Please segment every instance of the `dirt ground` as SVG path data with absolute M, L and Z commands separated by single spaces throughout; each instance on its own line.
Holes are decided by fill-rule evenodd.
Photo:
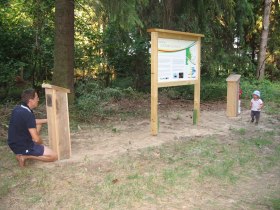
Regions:
M 71 134 L 72 150 L 72 154 L 71 159 L 59 162 L 79 162 L 85 158 L 99 162 L 102 160 L 110 159 L 128 151 L 134 151 L 143 148 L 155 146 L 168 142 L 180 139 L 206 136 L 215 134 L 228 135 L 232 129 L 245 129 L 253 133 L 255 129 L 267 130 L 268 131 L 272 130 L 277 120 L 273 121 L 268 115 L 262 113 L 260 124 L 256 126 L 250 122 L 250 111 L 244 109 L 238 117 L 229 119 L 226 115 L 226 103 L 209 103 L 201 105 L 201 114 L 199 124 L 194 126 L 192 117 L 193 113 L 191 110 L 193 106 L 192 102 L 183 102 L 174 104 L 169 102 L 166 102 L 159 105 L 159 132 L 157 136 L 152 136 L 150 132 L 150 118 L 129 119 L 124 121 L 118 119 L 110 123 L 105 127 L 100 127 L 96 125 L 78 125 L 78 129 Z
M 279 121 L 271 118 L 268 114 L 262 113 L 260 122 L 258 126 L 250 122 L 250 111 L 244 106 L 240 115 L 235 118 L 228 118 L 226 115 L 226 103 L 220 102 L 201 104 L 201 115 L 198 125 L 193 125 L 192 113 L 193 101 L 177 103 L 172 103 L 172 101 L 163 101 L 159 106 L 159 132 L 157 136 L 151 136 L 150 129 L 150 118 L 142 119 L 117 120 L 104 127 L 99 127 L 95 125 L 80 125 L 78 131 L 71 133 L 72 149 L 72 159 L 59 161 L 62 164 L 72 162 L 81 162 L 86 159 L 95 162 L 97 165 L 105 161 L 111 161 L 124 153 L 137 151 L 139 149 L 156 146 L 169 142 L 212 135 L 220 135 L 229 138 L 233 130 L 245 129 L 248 135 L 256 130 L 271 131 L 277 126 L 279 126 Z M 221 188 L 212 185 L 212 183 L 201 185 L 191 186 L 192 190 L 185 194 L 174 197 L 170 196 L 156 205 L 142 204 L 134 209 L 205 209 L 209 202 L 216 201 L 215 209 L 231 209 L 233 204 L 239 202 L 244 198 L 245 203 L 250 201 L 254 202 L 262 195 L 269 193 L 272 185 L 274 189 L 280 189 L 280 170 L 275 169 L 253 179 L 247 180 L 240 184 L 239 187 L 233 186 L 218 192 L 214 190 Z M 267 209 L 269 207 L 256 204 L 258 209 Z M 240 204 L 241 209 L 248 209 L 248 206 Z M 214 208 L 211 204 L 207 209 Z M 229 140 L 225 138 L 224 141 Z
M 59 162 L 78 162 L 82 161 L 86 158 L 98 164 L 104 161 L 110 161 L 118 156 L 127 152 L 133 152 L 139 149 L 156 146 L 169 142 L 212 135 L 220 135 L 225 137 L 224 142 L 229 140 L 233 130 L 237 130 L 244 129 L 248 135 L 256 130 L 269 131 L 273 131 L 276 126 L 279 126 L 279 120 L 271 118 L 268 114 L 262 113 L 260 122 L 258 126 L 250 122 L 250 110 L 243 107 L 240 115 L 235 118 L 228 118 L 226 115 L 226 103 L 209 103 L 201 105 L 201 117 L 198 125 L 193 125 L 192 112 L 192 102 L 171 104 L 167 102 L 159 105 L 159 132 L 157 136 L 151 136 L 150 131 L 150 119 L 138 119 L 123 121 L 119 120 L 111 123 L 107 128 L 99 128 L 94 125 L 80 126 L 79 131 L 73 132 L 71 136 L 72 142 L 72 156 L 70 160 L 64 160 Z M 239 206 L 238 209 L 270 209 L 268 206 L 256 203 L 257 199 L 263 199 L 262 195 L 265 195 L 276 189 L 280 190 L 280 169 L 274 169 L 252 179 L 245 180 L 237 186 L 226 187 L 218 192 L 216 190 L 221 188 L 213 185 L 213 183 L 197 183 L 193 186 L 189 186 L 191 190 L 185 194 L 173 196 L 169 196 L 155 205 L 142 203 L 138 206 L 135 206 L 134 209 L 144 210 L 149 209 L 166 209 L 170 210 L 174 209 L 232 209 L 232 206 Z M 255 203 L 256 207 L 250 208 L 246 204 Z M 214 206 L 213 202 L 217 203 Z
M 115 117 L 114 120 L 110 120 L 102 125 L 98 123 L 90 125 L 75 125 L 71 132 L 71 138 L 72 154 L 70 159 L 58 161 L 54 163 L 50 163 L 28 162 L 27 167 L 54 167 L 72 164 L 81 163 L 87 160 L 91 160 L 92 164 L 97 166 L 102 163 L 107 162 L 111 162 L 127 152 L 135 153 L 139 149 L 156 146 L 166 143 L 179 140 L 187 140 L 193 138 L 214 135 L 219 135 L 224 138 L 223 141 L 230 141 L 233 134 L 232 130 L 246 130 L 246 136 L 257 130 L 272 131 L 276 128 L 279 128 L 280 122 L 278 118 L 272 118 L 264 112 L 262 113 L 259 125 L 250 122 L 250 111 L 243 105 L 241 114 L 235 118 L 228 118 L 226 115 L 226 103 L 220 102 L 201 104 L 201 115 L 198 125 L 193 125 L 192 113 L 193 101 L 176 101 L 176 103 L 169 100 L 161 100 L 159 106 L 159 132 L 157 136 L 152 136 L 150 132 L 149 105 L 145 103 L 137 105 L 147 112 L 147 117 L 142 116 L 135 118 L 129 117 L 126 119 Z M 216 183 L 193 183 L 184 194 L 176 195 L 171 195 L 162 199 L 156 204 L 146 203 L 136 204 L 132 209 L 146 210 L 147 209 L 166 209 L 170 210 L 174 209 L 232 209 L 232 206 L 239 206 L 235 209 L 256 209 L 250 208 L 245 203 L 256 202 L 262 195 L 266 195 L 276 190 L 280 190 L 280 172 L 279 167 L 266 172 L 251 179 L 243 180 L 237 185 L 228 186 L 224 188 L 214 186 Z M 257 209 L 271 209 L 267 206 L 256 203 Z M 238 205 L 232 205 L 238 203 Z

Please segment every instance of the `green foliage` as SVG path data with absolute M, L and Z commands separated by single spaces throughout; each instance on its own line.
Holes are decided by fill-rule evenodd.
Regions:
M 223 80 L 218 80 L 214 81 L 203 79 L 202 78 L 201 85 L 201 100 L 206 101 L 212 101 L 223 100 L 226 98 L 227 90 L 226 91 L 227 85 L 225 79 Z M 161 91 L 162 93 L 167 95 L 169 98 L 173 99 L 177 99 L 181 98 L 189 100 L 193 100 L 194 95 L 194 87 L 193 85 L 189 85 L 187 86 L 175 87 L 167 88 L 163 88 Z
M 11 86 L 15 85 L 16 76 L 20 76 L 20 71 L 22 68 L 23 74 L 23 79 L 33 82 L 32 83 L 34 87 L 39 79 L 41 81 L 50 75 L 50 70 L 52 65 L 53 31 L 53 17 L 52 19 L 53 11 L 53 1 L 44 1 L 40 2 L 36 1 L 12 0 L 13 1 L 4 2 L 5 7 L 1 7 L 0 18 L 0 78 L 1 86 Z
M 271 102 L 280 103 L 280 82 L 272 82 L 265 80 L 260 81 L 255 79 L 249 80 L 241 78 L 240 85 L 243 93 L 240 98 L 248 100 L 252 98 L 252 94 L 254 90 L 259 90 L 261 93 L 261 97 L 265 102 L 267 101 Z M 227 92 L 227 85 L 226 78 L 221 78 L 214 80 L 209 79 L 205 77 L 202 77 L 201 82 L 201 100 L 205 101 L 209 101 L 226 100 Z M 187 86 L 176 87 L 166 88 L 160 89 L 161 93 L 167 96 L 172 99 L 179 99 L 181 98 L 189 100 L 193 100 L 194 87 L 192 84 Z
M 222 1 L 218 0 L 210 1 L 203 0 L 175 1 L 165 0 L 159 1 L 137 0 L 123 0 L 119 1 L 113 0 L 92 1 L 78 0 L 75 4 L 75 74 L 77 78 L 90 76 L 99 80 L 106 86 L 126 88 L 130 86 L 138 90 L 147 90 L 150 82 L 150 73 L 149 34 L 145 29 L 154 27 L 205 34 L 202 40 L 201 64 L 201 74 L 214 81 L 218 78 L 225 78 L 229 73 L 236 72 L 247 78 L 255 78 L 256 70 L 256 59 L 259 48 L 260 33 L 261 29 L 260 24 L 263 11 L 263 0 L 228 0 Z M 15 85 L 14 81 L 16 76 L 20 75 L 20 69 L 23 69 L 23 78 L 34 86 L 39 86 L 43 80 L 52 80 L 54 37 L 54 0 L 40 1 L 10 0 L 12 1 L 1 1 L 0 18 L 0 86 Z M 280 29 L 279 25 L 280 9 L 278 1 L 273 1 L 270 22 L 269 42 L 267 50 L 268 54 L 266 61 L 266 78 L 270 80 L 278 80 L 280 76 L 280 44 L 279 39 Z M 205 99 L 210 98 L 215 98 L 207 88 L 202 86 L 202 95 Z M 213 84 L 209 87 L 218 90 L 222 90 Z M 192 98 L 189 93 L 183 98 Z M 221 99 L 225 96 L 223 92 Z
M 261 80 L 263 81 L 255 80 L 250 80 L 242 79 L 241 77 L 241 83 L 240 83 L 242 91 L 242 98 L 245 99 L 250 99 L 252 98 L 252 94 L 254 90 L 259 90 L 261 93 L 261 99 L 265 101 L 266 102 L 274 102 L 279 103 L 280 101 L 280 83 L 278 82 L 271 82 L 267 80 Z
M 272 203 L 272 209 L 275 210 L 280 210 L 280 198 L 274 198 L 270 199 L 270 201 L 271 205 Z
M 128 77 L 132 78 L 134 88 L 139 90 L 143 90 L 144 88 L 146 76 L 148 74 L 149 64 L 148 42 L 147 38 L 145 36 L 141 36 L 139 31 L 135 30 L 131 30 L 130 32 L 124 30 L 117 25 L 111 22 L 108 26 L 103 35 L 103 39 L 105 44 L 103 46 L 104 52 L 106 56 L 107 63 L 110 69 L 112 69 L 115 75 L 116 79 L 119 78 Z
M 137 93 L 131 88 L 122 89 L 118 88 L 112 88 L 108 87 L 104 88 L 97 81 L 91 80 L 85 82 L 82 81 L 77 83 L 76 92 L 76 101 L 75 105 L 76 109 L 76 115 L 80 120 L 90 122 L 92 121 L 94 116 L 101 117 L 105 116 L 113 111 L 110 106 L 114 101 L 118 101 L 127 98 L 137 98 Z

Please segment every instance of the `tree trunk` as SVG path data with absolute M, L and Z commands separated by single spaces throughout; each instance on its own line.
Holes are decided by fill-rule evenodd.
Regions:
M 264 79 L 265 72 L 265 68 L 266 52 L 268 39 L 269 27 L 269 19 L 272 1 L 273 0 L 264 0 L 264 8 L 263 21 L 263 25 L 261 39 L 259 54 L 258 59 L 257 78 L 260 79 Z
M 55 35 L 54 58 L 54 71 L 52 81 L 53 84 L 62 87 L 70 89 L 71 93 L 69 95 L 69 104 L 73 103 L 74 99 L 74 1 L 70 0 L 55 0 Z

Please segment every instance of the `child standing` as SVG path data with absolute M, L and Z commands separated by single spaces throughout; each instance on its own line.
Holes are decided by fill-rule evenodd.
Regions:
M 257 125 L 259 121 L 260 117 L 260 112 L 263 106 L 263 102 L 260 98 L 260 91 L 256 90 L 253 93 L 253 97 L 251 101 L 251 122 L 254 122 L 255 118 L 256 120 L 255 124 Z

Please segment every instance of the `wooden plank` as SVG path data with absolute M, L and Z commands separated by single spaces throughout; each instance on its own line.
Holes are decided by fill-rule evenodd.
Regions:
M 161 34 L 172 34 L 181 36 L 181 35 L 185 36 L 200 37 L 204 37 L 204 35 L 202 34 L 191 33 L 187 32 L 183 32 L 171 30 L 161 29 L 156 28 L 152 28 L 147 30 L 149 32 L 158 32 L 160 36 L 158 37 L 161 37 Z
M 226 80 L 228 82 L 238 82 L 240 79 L 241 75 L 235 74 L 233 74 L 229 76 Z
M 56 102 L 55 104 L 56 98 L 56 91 L 52 89 L 45 89 L 46 97 L 46 104 L 47 114 L 48 128 L 48 132 L 49 144 L 50 148 L 56 152 L 58 155 L 58 146 L 57 141 L 56 126 L 57 122 L 56 121 Z
M 56 112 L 57 130 L 56 128 L 58 141 L 59 155 L 60 159 L 66 159 L 70 158 L 71 154 L 71 143 L 70 138 L 69 119 L 68 102 L 67 93 L 62 92 L 57 90 L 56 94 L 57 98 L 56 104 Z
M 52 89 L 63 92 L 70 93 L 70 90 L 65 88 L 49 84 L 44 83 L 43 82 L 42 87 L 48 89 Z
M 236 117 L 238 112 L 238 84 L 240 83 L 234 82 L 228 82 L 227 87 L 227 116 L 230 117 Z
M 164 38 L 171 39 L 182 40 L 193 41 L 197 41 L 198 37 L 197 37 L 190 35 L 177 34 L 165 33 L 160 33 L 159 36 L 159 38 Z
M 196 113 L 196 122 L 193 124 L 197 124 L 199 122 L 200 118 L 200 81 L 198 81 L 194 86 L 194 110 Z
M 158 86 L 159 88 L 162 87 L 166 87 L 179 86 L 188 85 L 192 85 L 196 83 L 196 81 L 194 80 L 191 80 L 187 81 L 182 81 L 166 82 L 158 82 Z
M 229 117 L 233 117 L 234 115 L 234 103 L 233 105 L 234 101 L 233 103 L 232 91 L 234 84 L 235 83 L 229 82 L 231 83 L 227 83 L 227 116 Z
M 201 69 L 200 71 L 201 59 L 201 39 L 199 36 L 197 43 L 197 78 L 196 82 L 194 86 L 194 109 L 196 113 L 196 120 L 195 124 L 197 124 L 199 122 L 200 118 L 200 75 Z
M 158 133 L 158 33 L 156 32 L 152 32 L 151 35 L 151 134 L 153 135 L 157 135 Z

